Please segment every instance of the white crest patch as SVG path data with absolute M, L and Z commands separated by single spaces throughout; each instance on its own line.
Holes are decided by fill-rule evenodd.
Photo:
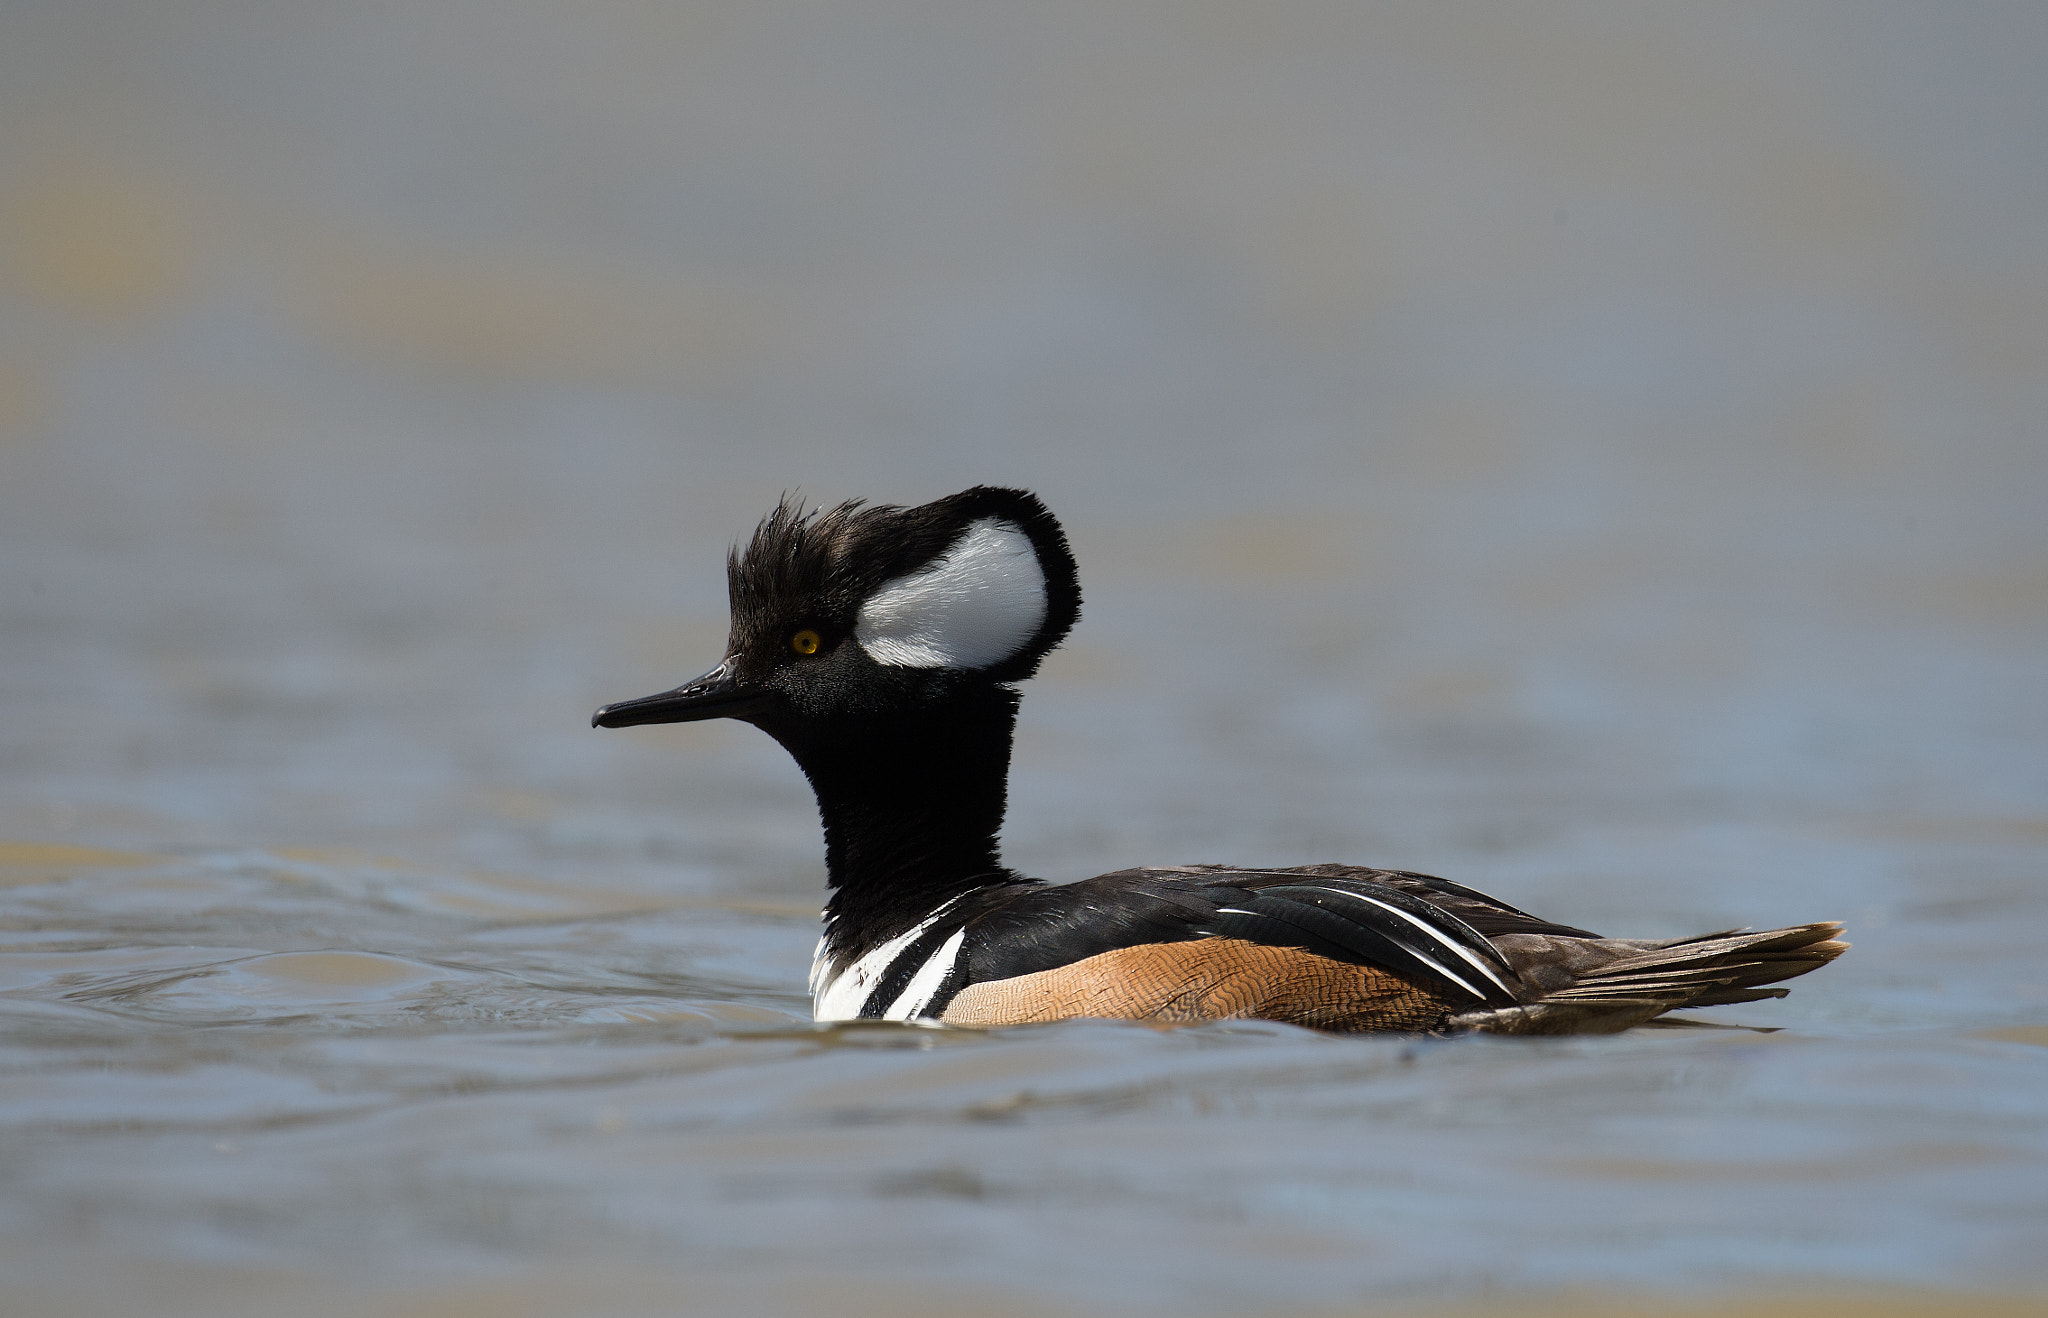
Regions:
M 885 583 L 860 609 L 854 636 L 872 658 L 883 665 L 926 668 L 980 668 L 996 664 L 1016 653 L 1040 628 L 1048 611 L 1045 574 L 1029 538 L 1013 524 L 991 517 L 974 521 L 956 543 L 925 568 Z

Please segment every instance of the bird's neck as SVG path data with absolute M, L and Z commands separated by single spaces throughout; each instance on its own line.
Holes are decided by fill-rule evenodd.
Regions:
M 830 897 L 826 906 L 828 946 L 876 942 L 909 929 L 942 904 L 971 890 L 1016 879 L 1000 862 L 997 837 L 1005 814 L 1007 777 L 1018 699 L 1013 689 L 991 685 L 954 693 L 947 701 L 792 748 L 816 793 L 824 830 Z

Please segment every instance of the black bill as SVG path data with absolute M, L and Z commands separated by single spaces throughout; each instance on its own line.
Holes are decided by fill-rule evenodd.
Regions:
M 743 686 L 736 675 L 734 662 L 730 657 L 716 669 L 673 690 L 651 696 L 609 704 L 596 711 L 592 718 L 592 727 L 616 728 L 647 724 L 673 723 L 731 717 L 744 720 L 768 700 L 766 693 Z

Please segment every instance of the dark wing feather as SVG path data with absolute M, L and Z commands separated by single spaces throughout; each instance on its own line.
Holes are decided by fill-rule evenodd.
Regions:
M 999 980 L 1055 968 L 1120 948 L 1224 936 L 1271 946 L 1299 948 L 1346 963 L 1375 966 L 1402 975 L 1457 1004 L 1508 1006 L 1518 1001 L 1519 978 L 1495 948 L 1460 916 L 1410 893 L 1354 876 L 1372 872 L 1352 870 L 1341 875 L 1295 871 L 1202 869 L 1122 871 L 1071 885 L 1011 889 L 966 922 L 964 984 Z
M 1443 904 L 1422 899 L 1394 887 L 1360 879 L 1328 879 L 1313 884 L 1291 883 L 1258 886 L 1260 891 L 1289 893 L 1299 900 L 1312 900 L 1318 905 L 1329 906 L 1329 893 L 1366 899 L 1388 906 L 1455 938 L 1458 943 L 1499 970 L 1511 971 L 1510 963 L 1490 941 Z
M 1442 878 L 1411 872 L 1384 872 L 1378 881 L 1414 895 L 1458 916 L 1477 932 L 1486 936 L 1511 933 L 1547 934 L 1591 938 L 1600 936 L 1590 931 L 1545 920 L 1518 909 L 1488 895 Z
M 1332 891 L 1289 887 L 1247 889 L 1242 906 L 1222 907 L 1203 933 L 1281 946 L 1297 946 L 1339 960 L 1391 970 L 1426 987 L 1452 1003 L 1514 1004 L 1515 997 L 1466 965 L 1451 948 L 1457 936 L 1442 928 L 1422 928 L 1364 899 L 1340 905 L 1332 900 Z
M 1589 931 L 1544 920 L 1490 896 L 1443 878 L 1407 871 L 1395 871 L 1331 863 L 1297 867 L 1245 869 L 1221 865 L 1200 865 L 1145 871 L 1154 874 L 1243 883 L 1301 882 L 1306 879 L 1357 881 L 1394 888 L 1458 917 L 1475 932 L 1487 937 L 1511 933 L 1546 934 L 1591 938 L 1600 936 Z
M 1184 885 L 1148 883 L 1140 872 L 1122 872 L 1067 885 L 1021 886 L 1005 890 L 987 908 L 968 917 L 964 943 L 967 971 L 962 983 L 988 982 L 1056 968 L 1105 952 L 1147 944 L 1184 941 L 1202 936 L 1195 925 L 1214 912 L 1216 903 Z
M 1276 947 L 1297 947 L 1317 955 L 1342 962 L 1384 964 L 1390 969 L 1406 968 L 1402 963 L 1411 960 L 1400 946 L 1369 929 L 1362 929 L 1314 907 L 1247 891 L 1233 904 L 1221 905 L 1195 928 L 1201 936 L 1229 938 Z

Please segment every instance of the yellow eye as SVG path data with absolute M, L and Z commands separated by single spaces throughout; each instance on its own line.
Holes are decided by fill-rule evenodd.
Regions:
M 794 633 L 790 640 L 790 647 L 794 653 L 805 656 L 815 655 L 821 647 L 821 638 L 815 630 L 803 629 Z

